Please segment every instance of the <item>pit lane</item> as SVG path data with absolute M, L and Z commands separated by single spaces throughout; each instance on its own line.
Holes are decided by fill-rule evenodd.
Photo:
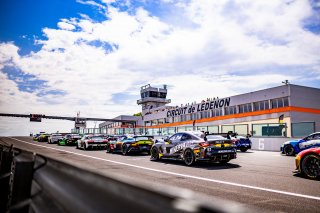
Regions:
M 119 154 L 106 154 L 105 151 L 88 151 L 78 150 L 73 147 L 63 147 L 45 143 L 35 142 L 29 137 L 21 137 L 7 138 L 1 137 L 0 143 L 8 145 L 12 144 L 16 147 L 48 156 L 53 158 L 58 159 L 82 168 L 115 177 L 120 176 L 125 178 L 139 180 L 143 182 L 147 185 L 155 185 L 163 187 L 172 186 L 186 188 L 198 193 L 204 194 L 209 202 L 215 202 L 214 197 L 217 197 L 241 203 L 250 207 L 257 208 L 268 211 L 297 212 L 319 212 L 320 206 L 320 186 L 319 181 L 310 180 L 293 175 L 294 165 L 294 157 L 281 156 L 278 152 L 250 151 L 244 153 L 238 153 L 238 158 L 225 165 L 200 163 L 194 167 L 187 167 L 182 162 L 166 160 L 168 161 L 153 162 L 149 161 L 149 156 L 141 155 L 123 156 Z

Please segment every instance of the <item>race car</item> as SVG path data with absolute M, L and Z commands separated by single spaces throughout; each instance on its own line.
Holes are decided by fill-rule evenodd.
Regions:
M 77 140 L 76 147 L 77 149 L 81 148 L 85 150 L 91 149 L 94 148 L 100 148 L 105 149 L 108 142 L 107 137 L 103 135 L 86 135 L 81 138 L 82 139 Z
M 107 152 L 120 152 L 124 155 L 135 152 L 145 152 L 150 153 L 150 150 L 153 144 L 153 141 L 151 137 L 145 136 L 140 136 L 126 137 L 127 136 L 121 138 L 121 139 L 114 143 L 109 143 L 109 145 L 107 148 Z
M 40 134 L 40 135 L 37 139 L 38 142 L 48 142 L 48 138 L 50 137 L 50 134 L 42 133 L 44 134 Z
M 35 134 L 33 137 L 33 139 L 34 141 L 38 141 L 38 137 L 42 134 Z
M 117 142 L 119 142 L 120 144 L 120 142 L 129 138 L 131 138 L 131 136 L 125 135 L 119 135 L 115 136 L 111 136 L 107 138 L 108 142 L 106 148 L 106 152 L 109 153 L 113 153 L 113 151 L 116 146 Z
M 58 142 L 60 138 L 61 140 L 63 137 L 63 135 L 58 133 L 54 133 L 50 135 L 48 139 L 48 144 L 54 144 Z
M 232 140 L 222 137 L 217 137 L 217 135 L 206 135 L 202 132 L 190 131 L 180 132 L 173 135 L 169 138 L 154 144 L 151 149 L 151 160 L 156 161 L 162 159 L 170 159 L 183 160 L 186 165 L 189 166 L 194 165 L 198 161 L 206 161 L 213 162 L 226 163 L 233 159 L 237 157 L 236 147 Z
M 225 133 L 213 134 L 211 135 L 216 135 L 218 137 L 224 137 L 228 139 L 230 139 L 235 143 L 236 147 L 236 149 L 242 151 L 240 152 L 245 152 L 249 149 L 251 149 L 252 143 L 250 139 L 249 138 L 249 134 L 247 137 L 241 136 L 236 133 L 228 132 L 230 133 Z
M 319 147 L 320 145 L 318 142 L 315 141 L 320 140 L 320 132 L 316 132 L 302 139 L 297 140 L 293 140 L 285 142 L 284 142 L 280 148 L 281 153 L 286 155 L 289 156 L 294 156 L 294 155 L 299 153 L 299 152 L 312 147 Z M 310 143 L 307 142 L 311 140 L 316 140 Z
M 245 152 L 249 149 L 251 149 L 252 143 L 250 139 L 248 138 L 250 137 L 238 136 L 238 135 L 232 140 L 234 140 L 237 150 L 240 150 L 241 152 Z
M 75 145 L 77 144 L 77 140 L 81 139 L 81 136 L 78 134 L 68 134 L 66 135 L 62 138 L 58 140 L 58 145 Z
M 318 148 L 310 148 L 303 151 L 298 154 L 295 159 L 297 173 L 298 173 L 311 179 L 320 179 L 320 147 L 316 147 Z

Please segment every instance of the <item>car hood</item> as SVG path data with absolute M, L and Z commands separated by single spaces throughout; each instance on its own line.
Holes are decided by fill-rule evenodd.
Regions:
M 290 145 L 295 145 L 300 142 L 305 140 L 299 139 L 295 140 L 292 140 L 284 142 L 283 145 L 292 144 Z

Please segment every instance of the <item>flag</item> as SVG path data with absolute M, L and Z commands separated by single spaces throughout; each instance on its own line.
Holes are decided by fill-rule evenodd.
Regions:
M 283 114 L 279 116 L 279 123 L 284 123 L 284 114 Z

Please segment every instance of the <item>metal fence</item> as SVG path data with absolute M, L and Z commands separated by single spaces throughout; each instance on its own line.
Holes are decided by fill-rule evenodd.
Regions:
M 47 213 L 54 212 L 130 212 L 134 213 L 149 212 L 157 213 L 170 212 L 251 212 L 253 211 L 237 204 L 222 200 L 217 198 L 215 204 L 205 202 L 198 196 L 194 196 L 189 190 L 167 187 L 157 188 L 147 187 L 135 181 L 126 182 L 126 181 L 104 176 L 84 170 L 62 162 L 40 155 L 10 147 L 0 145 L 0 200 L 1 198 L 0 212 L 45 212 Z

